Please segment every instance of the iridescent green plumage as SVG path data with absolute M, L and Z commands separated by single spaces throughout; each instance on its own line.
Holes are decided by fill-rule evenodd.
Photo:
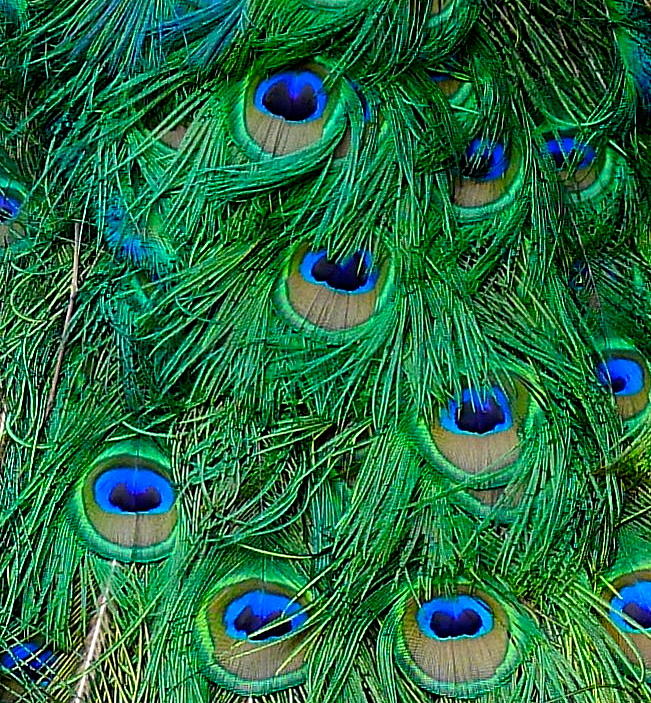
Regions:
M 5 7 L 0 55 L 7 84 L 0 120 L 0 466 L 0 701 L 223 703 L 420 703 L 474 698 L 482 703 L 651 701 L 651 543 L 649 478 L 651 354 L 651 123 L 649 115 L 649 7 L 641 2 L 355 0 L 133 2 L 37 0 Z

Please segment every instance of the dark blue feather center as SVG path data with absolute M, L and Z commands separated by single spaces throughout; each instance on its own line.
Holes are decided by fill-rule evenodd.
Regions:
M 16 672 L 20 671 L 31 680 L 37 682 L 42 686 L 49 685 L 50 679 L 45 677 L 56 661 L 56 657 L 51 649 L 42 646 L 32 641 L 13 646 L 7 651 L 0 655 L 0 667 Z
M 505 174 L 510 163 L 503 144 L 479 138 L 474 138 L 468 147 L 462 160 L 460 169 L 461 175 L 465 178 L 480 182 L 487 182 L 496 180 Z
M 0 223 L 6 222 L 15 218 L 20 214 L 21 204 L 16 198 L 4 195 L 0 195 Z
M 335 262 L 328 258 L 326 251 L 306 253 L 300 266 L 300 271 L 304 279 L 314 284 L 324 285 L 333 290 L 344 293 L 365 293 L 373 289 L 378 277 L 377 271 L 372 268 L 372 258 L 369 252 L 359 251 L 341 262 Z
M 161 475 L 149 469 L 142 467 L 117 467 L 106 471 L 99 475 L 95 481 L 94 488 L 94 496 L 98 506 L 107 512 L 119 514 L 123 513 L 142 514 L 158 514 L 167 512 L 172 508 L 175 498 L 173 488 L 167 479 Z
M 447 410 L 443 411 L 440 419 L 441 425 L 444 429 L 459 434 L 472 434 L 485 435 L 504 431 L 511 428 L 513 423 L 510 404 L 506 396 L 500 388 L 494 387 L 488 391 L 480 392 L 473 388 L 464 389 L 460 401 L 451 401 Z
M 568 136 L 546 140 L 546 148 L 556 167 L 560 170 L 566 169 L 572 166 L 579 170 L 588 168 L 594 161 L 596 157 L 596 153 L 594 148 L 588 144 L 578 142 L 574 137 Z
M 288 71 L 274 75 L 259 84 L 255 96 L 255 104 L 258 109 L 274 117 L 283 119 L 290 122 L 307 122 L 317 119 L 323 115 L 327 102 L 327 97 L 321 77 L 312 71 L 302 70 L 300 71 Z
M 613 357 L 597 366 L 596 372 L 599 383 L 605 387 L 610 389 L 615 395 L 622 396 L 628 396 L 635 395 L 642 391 L 644 387 L 645 376 L 643 367 L 635 360 L 623 357 Z
M 256 641 L 264 641 L 277 639 L 291 633 L 306 622 L 307 616 L 302 610 L 302 606 L 297 602 L 282 594 L 272 593 L 262 590 L 255 590 L 244 594 L 230 602 L 224 612 L 224 624 L 228 635 L 235 639 L 244 639 Z M 275 625 L 270 624 L 276 621 L 280 621 Z
M 625 632 L 634 633 L 643 630 L 651 630 L 651 581 L 641 581 L 619 589 L 619 596 L 612 599 L 610 603 L 610 618 L 618 628 Z
M 465 595 L 447 598 L 439 597 L 425 603 L 420 607 L 416 617 L 421 632 L 431 638 L 440 640 L 481 637 L 493 629 L 493 617 L 491 609 L 482 599 Z

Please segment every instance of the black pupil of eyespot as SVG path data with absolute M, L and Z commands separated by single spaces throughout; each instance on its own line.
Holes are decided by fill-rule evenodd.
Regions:
M 614 393 L 619 393 L 625 390 L 627 382 L 625 377 L 617 376 L 611 376 L 610 379 L 609 384 L 611 388 Z
M 469 400 L 461 403 L 457 411 L 456 422 L 457 426 L 463 431 L 478 434 L 486 434 L 505 422 L 505 414 L 503 408 L 491 397 L 485 402 L 480 403 Z
M 566 168 L 570 164 L 574 163 L 574 159 L 577 157 L 577 153 L 575 149 L 572 149 L 566 152 L 561 149 L 550 152 L 556 168 L 561 169 Z
M 435 611 L 432 616 L 430 623 L 430 627 L 437 637 L 442 638 L 450 638 L 464 636 L 473 636 L 481 629 L 482 623 L 482 619 L 478 613 L 470 609 L 464 609 L 460 614 L 456 616 L 439 611 Z
M 114 506 L 124 512 L 145 512 L 157 508 L 161 503 L 161 497 L 159 492 L 153 485 L 140 490 L 134 490 L 125 483 L 118 483 L 112 490 L 109 497 L 109 502 Z
M 489 174 L 494 164 L 494 156 L 492 152 L 488 153 L 484 153 L 471 156 L 465 156 L 462 160 L 460 170 L 461 176 L 465 178 L 477 180 L 486 178 Z
M 240 631 L 246 633 L 249 639 L 254 640 L 263 640 L 273 637 L 279 637 L 287 634 L 292 631 L 292 624 L 290 620 L 285 620 L 274 626 L 266 629 L 262 633 L 254 634 L 259 630 L 283 615 L 281 611 L 274 611 L 264 616 L 257 615 L 250 606 L 246 606 L 237 617 L 234 622 L 235 627 Z
M 641 629 L 651 629 L 651 611 L 646 607 L 638 605 L 637 603 L 631 602 L 626 605 L 622 610 L 626 615 L 637 623 L 638 623 Z
M 281 79 L 269 87 L 262 98 L 262 104 L 272 114 L 292 122 L 298 122 L 308 119 L 314 115 L 317 109 L 317 93 L 310 83 L 306 82 L 295 92 L 287 81 Z
M 350 292 L 357 290 L 362 287 L 367 283 L 369 273 L 362 253 L 357 252 L 346 262 L 342 264 L 331 261 L 325 255 L 316 262 L 312 268 L 311 273 L 315 280 L 319 282 L 323 282 L 335 289 Z

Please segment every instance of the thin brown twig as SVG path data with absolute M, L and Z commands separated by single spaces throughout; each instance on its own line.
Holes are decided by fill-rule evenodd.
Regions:
M 6 405 L 4 399 L 0 399 L 0 470 L 2 467 L 4 457 L 6 437 L 5 427 L 6 419 Z
M 65 354 L 66 346 L 69 335 L 69 328 L 74 309 L 75 302 L 78 291 L 80 251 L 81 245 L 81 223 L 75 223 L 75 240 L 73 256 L 73 265 L 69 298 L 67 310 L 58 351 L 56 364 L 45 411 L 45 421 L 48 418 L 53 408 L 58 384 Z
M 108 597 L 109 587 L 108 583 L 99 597 L 97 613 L 92 619 L 89 626 L 89 630 L 85 644 L 85 655 L 79 671 L 82 675 L 78 683 L 73 697 L 70 703 L 82 703 L 85 699 L 90 680 L 94 672 L 92 666 L 93 662 L 98 659 L 102 652 L 103 634 L 106 628 L 106 620 L 108 612 L 108 608 L 109 598 Z M 117 561 L 113 560 L 111 565 L 112 569 L 116 569 Z

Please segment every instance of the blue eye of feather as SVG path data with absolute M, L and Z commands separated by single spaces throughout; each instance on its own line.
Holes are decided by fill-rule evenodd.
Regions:
M 15 672 L 21 671 L 30 679 L 42 686 L 46 686 L 50 683 L 50 679 L 46 678 L 46 674 L 56 662 L 56 657 L 51 649 L 42 646 L 32 641 L 13 646 L 0 655 L 0 667 Z
M 644 370 L 640 364 L 632 359 L 621 357 L 613 357 L 598 365 L 596 371 L 597 376 L 599 383 L 605 387 L 610 388 L 613 393 L 618 396 L 628 396 L 635 395 L 644 389 Z
M 447 73 L 433 71 L 428 74 L 430 79 L 435 82 L 441 82 L 454 79 L 452 75 Z
M 327 97 L 321 77 L 311 71 L 305 70 L 297 70 L 276 74 L 261 82 L 256 90 L 254 101 L 256 107 L 262 112 L 290 122 L 307 122 L 315 120 L 322 116 L 327 103 Z
M 304 257 L 298 269 L 305 280 L 315 285 L 322 285 L 341 293 L 356 294 L 365 293 L 371 291 L 377 282 L 378 272 L 372 268 L 372 257 L 369 252 L 359 251 L 340 263 L 334 262 L 327 258 L 327 253 L 324 249 L 317 252 L 308 252 Z
M 478 138 L 472 140 L 466 151 L 461 164 L 461 175 L 466 178 L 481 182 L 487 182 L 496 180 L 504 175 L 508 168 L 509 162 L 504 145 L 500 143 Z
M 480 392 L 472 387 L 463 390 L 460 403 L 455 400 L 450 401 L 447 409 L 441 412 L 440 423 L 443 428 L 456 434 L 467 434 L 486 435 L 500 432 L 510 429 L 513 423 L 512 415 L 509 401 L 502 390 L 497 387 L 493 387 L 488 391 Z
M 0 223 L 6 222 L 15 218 L 19 215 L 21 208 L 21 204 L 17 199 L 4 195 L 0 195 Z
M 0 666 L 11 671 L 19 667 L 26 666 L 34 670 L 38 670 L 44 667 L 51 666 L 54 662 L 56 658 L 54 654 L 50 649 L 44 648 L 36 643 L 30 642 L 19 644 L 12 647 L 7 651 L 0 655 Z
M 233 600 L 226 608 L 224 612 L 224 624 L 228 635 L 234 639 L 246 639 L 256 641 L 274 640 L 289 634 L 303 625 L 307 620 L 307 614 L 302 612 L 302 606 L 297 602 L 284 595 L 267 592 L 263 590 L 253 590 Z M 269 625 L 276 620 L 280 621 L 276 626 Z M 255 633 L 264 628 L 264 632 Z
M 642 630 L 651 631 L 651 581 L 641 581 L 619 589 L 619 596 L 612 599 L 610 603 L 610 617 L 614 624 L 622 631 L 632 633 Z M 631 621 L 637 623 L 637 628 Z M 625 618 L 629 619 L 628 623 Z
M 425 603 L 419 609 L 416 617 L 419 628 L 423 634 L 434 639 L 441 640 L 482 637 L 493 629 L 493 614 L 488 605 L 481 599 L 465 595 L 460 595 L 448 598 L 439 597 Z
M 95 481 L 93 488 L 93 492 L 96 503 L 104 512 L 119 514 L 128 513 L 149 514 L 147 515 L 166 513 L 172 508 L 175 497 L 173 488 L 167 479 L 154 471 L 141 467 L 117 467 L 106 471 L 99 475 Z
M 577 142 L 574 137 L 565 136 L 557 139 L 553 138 L 546 141 L 546 149 L 548 153 L 552 158 L 556 167 L 561 170 L 575 164 L 577 170 L 586 169 L 593 163 L 596 157 L 596 153 L 594 148 L 588 144 Z

